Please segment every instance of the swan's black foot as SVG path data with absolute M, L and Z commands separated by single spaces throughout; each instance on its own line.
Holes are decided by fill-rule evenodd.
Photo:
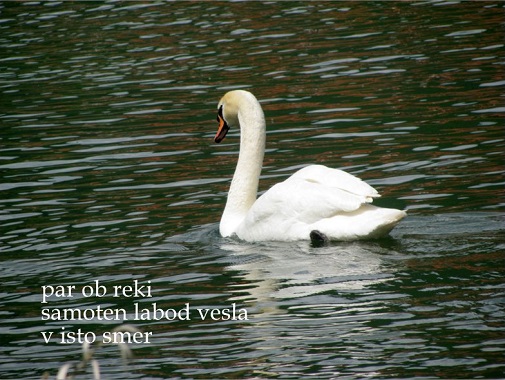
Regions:
M 310 236 L 311 244 L 313 247 L 320 247 L 325 246 L 329 244 L 329 240 L 327 236 L 321 232 L 317 230 L 314 230 L 310 232 Z

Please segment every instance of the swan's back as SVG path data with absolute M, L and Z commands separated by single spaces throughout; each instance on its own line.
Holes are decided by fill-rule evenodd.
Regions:
M 369 204 L 376 197 L 380 196 L 374 188 L 358 178 L 348 173 L 320 165 L 311 165 L 300 170 L 284 181 L 275 185 L 257 199 L 237 229 L 237 235 L 247 241 L 272 240 L 308 240 L 312 231 L 317 230 L 331 240 L 350 240 L 379 237 L 388 233 L 405 215 L 404 211 L 376 207 Z
M 360 179 L 342 170 L 331 168 L 321 165 L 310 165 L 299 170 L 289 178 L 299 178 L 311 182 L 318 183 L 325 187 L 339 189 L 346 191 L 352 194 L 366 197 L 370 203 L 374 197 L 381 197 L 374 188 Z

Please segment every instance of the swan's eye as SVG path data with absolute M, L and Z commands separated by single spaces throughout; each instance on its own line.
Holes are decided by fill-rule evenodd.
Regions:
M 224 120 L 223 111 L 223 105 L 221 105 L 218 110 L 217 121 L 220 122 L 220 118 Z

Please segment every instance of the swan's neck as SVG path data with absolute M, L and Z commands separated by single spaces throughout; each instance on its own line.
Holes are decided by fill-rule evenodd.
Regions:
M 232 235 L 256 200 L 259 180 L 263 161 L 265 146 L 265 121 L 263 112 L 259 103 L 256 99 L 249 99 L 240 105 L 238 113 L 238 120 L 240 124 L 240 150 L 237 164 L 233 178 L 231 183 L 225 208 L 222 217 L 220 225 L 220 231 L 223 236 L 228 236 Z

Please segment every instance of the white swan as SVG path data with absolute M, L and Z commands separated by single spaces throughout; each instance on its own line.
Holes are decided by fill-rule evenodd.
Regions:
M 242 90 L 234 90 L 225 94 L 218 104 L 218 117 L 219 127 L 214 139 L 217 144 L 224 139 L 230 127 L 240 127 L 240 150 L 237 165 L 230 187 L 225 208 L 220 223 L 220 234 L 224 237 L 235 236 L 246 241 L 278 241 L 311 240 L 315 242 L 325 242 L 329 240 L 350 240 L 376 238 L 387 234 L 407 213 L 396 209 L 380 208 L 370 204 L 374 198 L 380 196 L 376 190 L 358 178 L 341 170 L 333 169 L 320 165 L 312 165 L 302 168 L 284 181 L 275 185 L 256 199 L 259 179 L 265 150 L 266 128 L 264 114 L 260 104 L 252 93 Z

